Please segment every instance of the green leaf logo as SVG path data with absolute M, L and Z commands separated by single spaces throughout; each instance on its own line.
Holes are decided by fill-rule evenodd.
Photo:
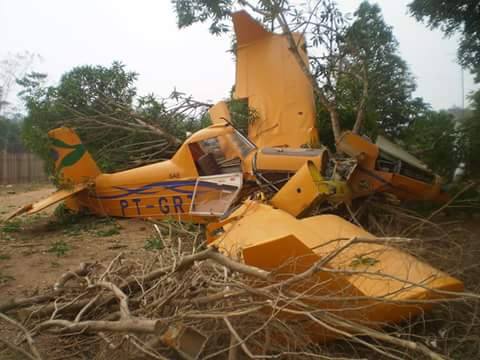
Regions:
M 84 144 L 80 144 L 76 146 L 75 146 L 74 150 L 65 156 L 62 160 L 59 167 L 59 170 L 63 168 L 64 167 L 72 166 L 73 165 L 80 160 L 85 153 L 85 149 L 83 145 Z
M 56 147 L 63 148 L 68 148 L 73 149 L 82 144 L 75 145 L 71 145 L 67 144 L 60 140 L 55 138 L 50 138 L 52 145 Z
M 71 166 L 78 162 L 83 156 L 85 154 L 86 150 L 82 143 L 74 145 L 67 144 L 60 140 L 55 138 L 51 138 L 52 145 L 55 147 L 67 149 L 72 149 L 72 151 L 67 154 L 61 161 L 59 166 L 57 170 L 58 172 L 65 167 Z

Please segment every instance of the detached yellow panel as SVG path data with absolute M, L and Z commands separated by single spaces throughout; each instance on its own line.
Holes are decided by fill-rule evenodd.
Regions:
M 323 270 L 317 273 L 302 286 L 298 284 L 294 286 L 295 290 L 308 291 L 309 295 L 321 296 L 323 300 L 315 300 L 315 305 L 325 310 L 330 310 L 345 318 L 364 322 L 370 326 L 379 326 L 385 323 L 397 322 L 419 314 L 433 305 L 433 300 L 446 299 L 448 295 L 439 294 L 438 291 L 458 292 L 464 290 L 462 282 L 400 250 L 386 245 L 374 243 L 356 243 L 345 249 L 337 256 L 323 266 Z M 232 220 L 223 226 L 225 232 L 211 243 L 227 255 L 267 270 L 275 270 L 282 280 L 286 275 L 303 272 L 314 263 L 340 248 L 353 238 L 374 239 L 373 235 L 341 218 L 333 215 L 321 215 L 299 220 L 283 211 L 258 202 L 247 201 L 230 216 Z M 308 330 L 313 338 L 320 339 L 331 336 L 318 326 L 308 324 Z M 432 300 L 427 303 L 422 300 Z
M 315 127 L 315 110 L 313 90 L 311 85 L 290 51 L 287 38 L 267 31 L 244 11 L 232 14 L 237 41 L 237 60 L 235 94 L 236 99 L 248 98 L 249 106 L 255 110 L 259 117 L 249 128 L 249 137 L 258 147 L 275 146 L 301 147 L 303 145 L 317 142 L 317 135 Z M 307 54 L 304 48 L 304 40 L 301 35 L 294 33 L 294 37 L 302 57 L 308 66 Z
M 293 216 L 297 216 L 301 214 L 322 196 L 325 197 L 331 193 L 331 189 L 326 183 L 322 183 L 323 179 L 320 174 L 318 168 L 314 165 L 312 161 L 308 161 L 298 171 L 275 195 L 272 199 L 271 202 L 274 206 L 285 211 Z
M 377 146 L 363 137 L 349 132 L 344 132 L 337 143 L 337 149 L 358 160 L 358 165 L 349 177 L 348 182 L 355 197 L 365 196 L 377 192 L 387 192 L 395 195 L 402 200 L 419 200 L 445 202 L 449 198 L 448 194 L 442 191 L 440 177 L 434 174 L 420 161 L 397 145 L 390 142 L 384 138 L 380 138 L 380 142 Z M 387 162 L 399 164 L 398 169 L 384 168 L 378 164 L 386 160 Z
M 328 153 L 325 148 L 319 149 L 268 148 L 261 148 L 255 155 L 255 166 L 257 171 L 264 172 L 291 172 L 293 173 L 299 170 L 307 161 L 311 161 L 320 171 L 322 173 L 328 162 Z
M 337 149 L 358 160 L 360 165 L 373 170 L 375 166 L 375 162 L 379 155 L 379 151 L 378 147 L 363 137 L 359 135 L 353 133 L 348 131 L 342 134 L 336 145 Z
M 223 124 L 226 122 L 230 123 L 231 122 L 231 118 L 228 106 L 225 101 L 220 101 L 209 109 L 208 112 L 210 116 L 212 124 Z

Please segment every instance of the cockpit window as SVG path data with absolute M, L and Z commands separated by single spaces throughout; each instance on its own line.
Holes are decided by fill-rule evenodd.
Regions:
M 232 133 L 228 135 L 230 135 L 231 142 L 237 147 L 242 158 L 245 158 L 249 153 L 255 149 L 255 146 L 236 130 Z
M 257 147 L 235 129 L 231 129 L 232 131 L 195 142 L 189 144 L 190 151 L 195 162 L 199 175 L 204 176 L 241 172 L 242 171 L 241 162 L 248 154 Z

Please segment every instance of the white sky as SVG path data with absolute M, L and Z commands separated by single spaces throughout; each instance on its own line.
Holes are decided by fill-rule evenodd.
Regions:
M 197 99 L 215 101 L 227 97 L 234 82 L 234 59 L 228 51 L 230 44 L 228 36 L 216 37 L 209 34 L 206 26 L 198 25 L 182 30 L 177 29 L 175 15 L 170 0 L 0 0 L 0 60 L 8 54 L 26 51 L 40 54 L 43 60 L 35 66 L 35 70 L 48 73 L 51 82 L 56 82 L 64 72 L 75 66 L 87 64 L 109 65 L 114 59 L 123 62 L 129 69 L 139 73 L 138 89 L 140 94 L 154 93 L 158 96 L 167 96 L 174 88 L 192 95 Z M 431 31 L 407 15 L 407 5 L 411 0 L 378 0 L 387 23 L 393 26 L 395 35 L 400 43 L 401 55 L 409 64 L 418 84 L 417 96 L 421 96 L 436 109 L 461 106 L 461 71 L 455 60 L 457 42 L 453 39 L 444 39 L 440 31 Z M 362 1 L 356 0 L 337 0 L 343 12 L 353 12 Z M 474 88 L 472 76 L 465 74 L 466 93 Z

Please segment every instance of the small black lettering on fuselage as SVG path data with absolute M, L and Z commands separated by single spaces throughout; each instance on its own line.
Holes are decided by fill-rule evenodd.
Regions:
M 135 198 L 127 200 L 128 199 L 123 199 L 119 201 L 120 208 L 122 213 L 122 216 L 126 216 L 126 209 L 130 207 L 134 207 L 136 215 L 141 216 L 142 214 L 142 209 L 152 209 L 157 208 L 165 215 L 173 213 L 174 214 L 180 214 L 185 213 L 184 204 L 185 200 L 184 197 L 177 195 L 173 196 L 163 197 L 158 197 L 157 200 L 151 198 L 145 199 Z

